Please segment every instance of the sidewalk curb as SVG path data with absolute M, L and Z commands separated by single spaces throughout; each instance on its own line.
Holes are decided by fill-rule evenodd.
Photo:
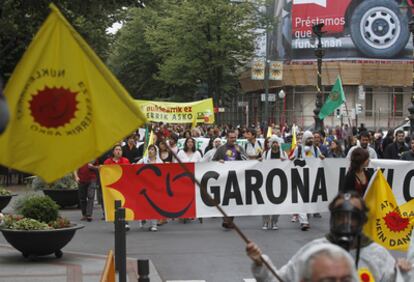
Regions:
M 8 255 L 10 258 L 10 265 L 16 266 L 16 271 L 12 273 L 7 273 L 7 266 L 2 265 L 2 271 L 6 275 L 0 275 L 0 280 L 4 279 L 8 281 L 7 279 L 19 278 L 19 281 L 33 281 L 33 278 L 44 278 L 46 279 L 63 278 L 67 281 L 86 281 L 95 277 L 100 277 L 106 260 L 106 256 L 98 254 L 64 251 L 63 257 L 59 259 L 45 256 L 43 261 L 41 256 L 40 261 L 36 262 L 25 261 L 23 257 L 18 261 L 15 259 L 22 254 L 11 246 L 6 244 L 0 244 L 0 250 L 6 250 L 0 252 L 0 260 L 7 260 Z M 129 281 L 138 281 L 137 270 L 137 259 L 135 258 L 127 257 L 127 276 Z M 161 282 L 163 281 L 151 260 L 149 260 L 150 270 L 150 282 Z M 41 274 L 24 274 L 31 268 L 44 269 L 51 265 L 56 267 L 49 268 L 54 271 L 39 273 Z M 24 263 L 24 271 L 19 270 Z

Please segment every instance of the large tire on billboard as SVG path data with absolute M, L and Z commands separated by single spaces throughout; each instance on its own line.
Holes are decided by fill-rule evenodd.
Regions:
M 358 50 L 366 56 L 380 58 L 393 58 L 405 48 L 409 39 L 410 34 L 408 28 L 408 21 L 407 16 L 403 16 L 400 11 L 397 3 L 393 0 L 365 0 L 358 5 L 353 12 L 350 21 L 350 25 L 351 37 Z

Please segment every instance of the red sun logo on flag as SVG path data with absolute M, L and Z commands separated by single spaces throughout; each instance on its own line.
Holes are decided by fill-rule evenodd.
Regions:
M 403 231 L 409 224 L 409 220 L 408 218 L 404 218 L 397 212 L 394 211 L 390 212 L 383 218 L 386 224 L 390 231 L 397 232 Z
M 31 114 L 35 121 L 45 128 L 57 128 L 70 122 L 75 116 L 77 110 L 77 105 L 76 96 L 79 92 L 73 92 L 62 87 L 58 88 L 54 87 L 50 88 L 46 86 L 43 90 L 38 91 L 38 93 L 32 96 L 32 100 L 30 102 L 30 106 Z

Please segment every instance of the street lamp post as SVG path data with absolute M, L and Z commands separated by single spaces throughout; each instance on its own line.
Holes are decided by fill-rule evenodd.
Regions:
M 410 121 L 410 136 L 413 136 L 414 132 L 414 93 L 412 93 L 411 96 L 411 104 L 408 108 L 409 113 L 410 113 L 409 117 Z M 409 29 L 413 37 L 413 49 L 414 47 L 414 15 L 409 23 Z
M 317 91 L 315 105 L 314 113 L 315 125 L 315 131 L 319 131 L 323 130 L 323 120 L 320 119 L 319 116 L 320 111 L 323 104 L 322 97 L 322 61 L 325 51 L 322 47 L 322 43 L 321 38 L 324 32 L 323 33 L 322 29 L 325 24 L 322 23 L 312 26 L 313 33 L 317 36 L 318 42 L 317 47 L 315 50 L 315 55 L 317 58 L 317 69 L 318 67 L 317 76 Z
M 284 110 L 285 104 L 284 106 L 286 94 L 283 89 L 281 89 L 278 94 L 278 97 L 280 101 L 280 105 L 279 110 L 280 108 L 279 123 L 282 128 L 283 126 L 285 121 L 284 118 Z
M 270 31 L 266 30 L 266 41 L 265 60 L 265 64 L 264 83 L 265 96 L 264 115 L 264 128 L 267 128 L 268 124 L 269 108 L 269 59 L 270 47 L 269 32 Z

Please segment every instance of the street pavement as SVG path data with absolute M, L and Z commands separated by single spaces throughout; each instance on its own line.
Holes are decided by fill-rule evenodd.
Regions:
M 196 221 L 185 224 L 174 221 L 160 227 L 158 232 L 149 232 L 147 228 L 138 228 L 137 222 L 130 222 L 131 229 L 127 234 L 127 256 L 130 260 L 129 265 L 129 281 L 134 281 L 133 271 L 136 271 L 136 259 L 148 259 L 152 262 L 151 275 L 151 281 L 160 281 L 177 280 L 181 281 L 196 280 L 214 282 L 224 282 L 241 281 L 252 277 L 250 270 L 251 262 L 245 253 L 245 245 L 234 230 L 224 230 L 221 226 L 221 219 L 217 218 L 204 219 L 202 224 Z M 93 222 L 81 222 L 86 226 L 77 232 L 72 240 L 63 250 L 64 254 L 61 259 L 56 259 L 52 256 L 42 258 L 36 262 L 27 261 L 16 251 L 10 248 L 4 238 L 0 235 L 0 281 L 99 281 L 99 276 L 104 264 L 104 257 L 110 249 L 114 249 L 114 224 L 101 220 L 102 214 L 101 209 L 95 206 Z M 235 221 L 248 238 L 258 244 L 264 253 L 268 254 L 277 267 L 285 264 L 294 253 L 302 246 L 313 239 L 323 236 L 328 230 L 328 213 L 323 213 L 321 218 L 310 218 L 311 229 L 305 232 L 301 231 L 298 223 L 292 223 L 287 215 L 281 216 L 279 222 L 279 230 L 261 230 L 261 217 L 237 217 Z M 61 211 L 62 215 L 76 222 L 80 222 L 80 211 L 76 209 L 68 209 Z M 50 271 L 48 279 L 41 279 L 41 273 L 47 273 L 47 265 L 53 266 Z M 36 275 L 32 277 L 23 275 L 28 269 L 32 269 Z M 20 195 L 24 194 L 24 187 L 13 187 Z M 72 268 L 60 269 L 58 268 L 69 264 Z M 3 212 L 11 212 L 10 204 Z M 12 278 L 14 272 L 17 279 Z

